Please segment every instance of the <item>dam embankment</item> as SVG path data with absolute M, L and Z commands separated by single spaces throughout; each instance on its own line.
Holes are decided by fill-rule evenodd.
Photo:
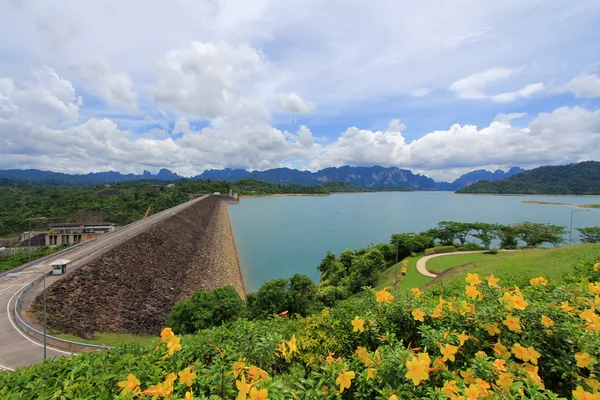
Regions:
M 126 241 L 51 285 L 47 291 L 48 328 L 83 337 L 90 337 L 95 332 L 114 332 L 157 335 L 166 324 L 168 313 L 173 305 L 200 289 L 210 290 L 225 285 L 232 285 L 244 299 L 245 293 L 229 219 L 226 200 L 217 196 L 210 196 Z M 32 309 L 37 312 L 43 309 L 42 298 L 38 295 Z

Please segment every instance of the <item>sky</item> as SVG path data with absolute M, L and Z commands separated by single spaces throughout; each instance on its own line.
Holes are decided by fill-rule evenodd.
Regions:
M 239 168 L 258 170 L 282 167 L 312 170 L 345 165 L 399 167 L 440 180 L 451 180 L 470 170 L 553 165 L 600 159 L 600 23 L 600 1 L 506 0 L 497 3 L 477 0 L 436 1 L 372 0 L 367 2 L 350 0 L 184 0 L 76 1 L 0 0 L 0 169 L 34 168 L 74 174 L 112 170 L 128 173 L 155 172 L 164 167 L 188 177 L 208 169 Z

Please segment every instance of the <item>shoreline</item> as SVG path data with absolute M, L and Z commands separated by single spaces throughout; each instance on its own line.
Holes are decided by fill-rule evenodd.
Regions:
M 529 200 L 525 200 L 520 202 L 522 203 L 520 204 L 542 205 L 548 205 L 565 206 L 581 208 L 588 209 L 596 209 L 600 208 L 600 205 L 594 204 L 574 204 L 555 202 L 549 202 L 537 201 Z
M 220 223 L 223 236 L 221 239 L 221 251 L 227 253 L 226 258 L 229 262 L 229 267 L 232 271 L 234 276 L 232 277 L 234 281 L 232 284 L 242 299 L 246 301 L 246 290 L 244 278 L 242 272 L 234 236 L 232 228 L 231 218 L 228 211 L 229 201 L 223 201 L 220 206 L 219 215 Z

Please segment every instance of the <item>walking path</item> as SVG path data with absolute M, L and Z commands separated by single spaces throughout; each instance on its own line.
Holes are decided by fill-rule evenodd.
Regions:
M 467 254 L 483 253 L 488 250 L 483 251 L 472 251 L 456 252 L 437 254 L 427 256 L 423 257 L 417 261 L 416 267 L 418 272 L 427 277 L 435 278 L 437 275 L 430 272 L 426 269 L 426 265 L 429 260 L 436 257 Z

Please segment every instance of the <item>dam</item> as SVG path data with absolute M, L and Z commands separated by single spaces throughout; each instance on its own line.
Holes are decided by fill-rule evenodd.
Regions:
M 228 196 L 208 196 L 207 198 L 184 209 L 113 248 L 54 283 L 47 289 L 48 328 L 82 337 L 90 337 L 96 332 L 107 332 L 157 335 L 166 324 L 168 314 L 173 305 L 201 289 L 211 290 L 224 285 L 232 285 L 243 299 L 245 292 L 227 210 Z M 43 310 L 42 298 L 38 295 L 32 307 L 33 311 Z

